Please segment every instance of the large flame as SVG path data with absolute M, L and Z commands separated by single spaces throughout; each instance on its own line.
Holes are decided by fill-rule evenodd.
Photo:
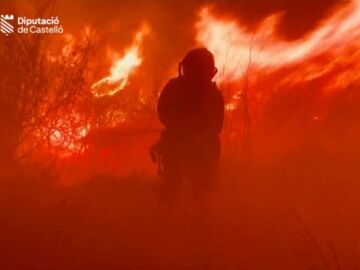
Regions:
M 198 31 L 196 39 L 201 44 L 205 46 L 214 53 L 217 61 L 220 72 L 217 79 L 226 80 L 237 80 L 241 78 L 249 65 L 255 68 L 269 68 L 276 69 L 308 60 L 317 57 L 326 53 L 330 53 L 335 56 L 328 62 L 326 66 L 322 65 L 312 66 L 306 72 L 310 79 L 314 77 L 321 76 L 337 67 L 337 63 L 346 61 L 348 60 L 339 58 L 345 54 L 338 52 L 349 48 L 351 44 L 355 46 L 355 42 L 360 39 L 360 0 L 354 0 L 344 5 L 339 7 L 329 16 L 320 23 L 318 27 L 304 37 L 294 41 L 286 41 L 282 40 L 277 36 L 276 27 L 280 23 L 281 14 L 274 14 L 265 19 L 254 33 L 247 32 L 244 27 L 235 20 L 227 20 L 219 18 L 212 14 L 210 8 L 204 8 L 200 14 L 200 19 L 196 26 Z
M 140 30 L 136 34 L 132 45 L 127 49 L 122 57 L 114 57 L 112 66 L 111 66 L 109 75 L 101 79 L 92 85 L 92 93 L 97 97 L 110 96 L 114 95 L 124 88 L 128 83 L 129 76 L 140 66 L 143 60 L 141 56 L 141 47 L 144 36 L 150 32 L 150 27 L 145 23 Z

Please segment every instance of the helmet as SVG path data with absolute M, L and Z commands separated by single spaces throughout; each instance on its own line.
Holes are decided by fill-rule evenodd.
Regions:
M 179 65 L 179 75 L 193 79 L 211 81 L 217 72 L 215 65 L 214 57 L 212 53 L 205 48 L 198 48 L 190 51 L 186 55 Z

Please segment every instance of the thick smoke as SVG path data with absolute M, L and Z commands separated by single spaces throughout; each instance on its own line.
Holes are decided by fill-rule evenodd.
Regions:
M 58 16 L 64 27 L 65 35 L 42 38 L 28 36 L 22 39 L 15 36 L 0 38 L 0 238 L 4 244 L 0 247 L 0 269 L 208 269 L 355 269 L 359 264 L 358 244 L 360 240 L 358 214 L 359 200 L 359 154 L 360 112 L 358 39 L 348 39 L 329 47 L 320 45 L 311 52 L 311 56 L 281 65 L 286 49 L 305 40 L 330 16 L 351 1 L 270 0 L 172 1 L 168 0 L 12 1 L 0 1 L 0 14 L 12 14 L 28 16 Z M 227 102 L 220 175 L 208 205 L 212 213 L 205 213 L 193 206 L 190 185 L 185 181 L 181 200 L 183 207 L 177 217 L 172 219 L 162 216 L 158 202 L 159 178 L 148 156 L 149 147 L 158 139 L 162 127 L 156 119 L 156 102 L 160 90 L 170 78 L 177 75 L 177 64 L 188 50 L 196 46 L 210 46 L 207 39 L 198 39 L 202 8 L 208 8 L 216 21 L 234 24 L 239 31 L 224 34 L 237 40 L 240 35 L 251 35 L 260 29 L 265 19 L 274 14 L 280 14 L 276 25 L 264 34 L 264 50 L 271 48 L 266 65 L 257 64 L 232 68 L 234 76 L 216 78 Z M 91 93 L 91 86 L 109 75 L 117 55 L 120 59 L 134 43 L 134 37 L 145 22 L 151 30 L 137 46 L 137 56 L 141 61 L 127 78 L 125 86 L 113 95 L 97 97 Z M 284 46 L 278 47 L 266 42 L 269 35 Z M 219 64 L 219 51 L 214 51 Z

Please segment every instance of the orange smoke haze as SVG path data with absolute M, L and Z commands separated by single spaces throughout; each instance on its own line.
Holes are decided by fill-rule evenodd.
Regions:
M 155 103 L 160 90 L 168 78 L 176 74 L 177 63 L 189 48 L 196 46 L 204 46 L 214 53 L 219 72 L 215 78 L 225 94 L 227 114 L 224 135 L 224 142 L 245 140 L 244 133 L 250 132 L 256 151 L 272 153 L 274 147 L 279 151 L 297 148 L 304 135 L 298 132 L 298 122 L 304 121 L 322 130 L 325 123 L 332 113 L 336 102 L 336 90 L 345 90 L 360 79 L 358 73 L 359 54 L 356 47 L 360 37 L 360 0 L 355 0 L 328 6 L 324 16 L 315 20 L 312 26 L 302 35 L 290 40 L 281 33 L 281 27 L 286 17 L 286 13 L 278 8 L 270 9 L 260 16 L 253 14 L 258 20 L 255 25 L 247 16 L 241 17 L 225 9 L 226 5 L 221 1 L 216 5 L 210 5 L 199 2 L 187 3 L 181 8 L 169 3 L 161 6 L 169 11 L 177 9 L 183 17 L 172 18 L 166 23 L 154 4 L 139 3 L 123 5 L 124 10 L 139 9 L 145 16 L 128 12 L 124 18 L 119 18 L 108 11 L 110 6 L 106 3 L 98 10 L 110 15 L 104 17 L 102 23 L 92 23 L 86 19 L 86 25 L 79 29 L 77 20 L 64 16 L 65 33 L 61 42 L 61 54 L 57 54 L 56 44 L 47 55 L 50 64 L 63 65 L 67 60 L 72 68 L 80 63 L 84 54 L 80 53 L 82 44 L 93 45 L 93 54 L 86 53 L 88 64 L 85 68 L 82 77 L 84 84 L 83 94 L 86 99 L 79 99 L 73 110 L 82 123 L 61 113 L 51 120 L 54 124 L 46 135 L 37 135 L 38 139 L 45 136 L 61 157 L 68 157 L 69 153 L 79 154 L 79 149 L 85 154 L 91 145 L 82 145 L 85 137 L 103 129 L 134 122 L 142 115 L 151 115 L 151 119 L 155 118 Z M 269 134 L 270 137 L 289 132 L 294 141 L 281 148 L 269 145 L 261 145 L 263 129 L 268 129 L 270 123 L 275 126 L 274 134 Z M 80 16 L 95 17 L 92 13 L 96 7 L 90 5 L 90 9 Z M 288 107 L 293 101 L 293 95 L 300 95 L 293 111 Z M 247 6 L 240 2 L 233 10 L 241 10 Z M 19 10 L 32 10 L 31 6 L 18 5 Z M 294 120 L 289 121 L 285 118 L 279 122 L 281 114 L 287 115 Z M 59 11 L 67 10 L 69 5 L 59 4 Z M 187 27 L 186 36 L 181 36 L 181 27 Z M 262 4 L 254 2 L 253 10 Z M 190 6 L 195 8 L 193 13 L 188 11 Z M 185 24 L 172 22 L 186 20 Z M 158 124 L 151 120 L 156 128 Z M 303 92 L 311 89 L 311 93 Z M 282 100 L 279 107 L 278 99 Z M 77 10 L 77 4 L 73 8 Z
M 360 0 L 244 0 L 234 1 L 112 0 L 46 1 L 0 0 L 0 13 L 31 18 L 58 16 L 65 32 L 59 35 L 0 35 L 0 241 L 0 270 L 48 269 L 61 270 L 129 269 L 186 270 L 291 269 L 357 269 L 359 264 L 360 221 L 358 213 L 360 202 L 359 162 L 360 158 Z M 159 138 L 163 128 L 157 118 L 156 106 L 160 92 L 169 79 L 178 76 L 178 64 L 191 48 L 205 46 L 214 54 L 218 71 L 215 80 L 223 94 L 226 102 L 224 128 L 221 134 L 222 149 L 218 176 L 208 203 L 197 208 L 191 198 L 191 186 L 185 178 L 180 199 L 183 208 L 177 216 L 165 217 L 158 201 L 161 179 L 157 173 L 158 167 L 149 157 L 149 149 Z

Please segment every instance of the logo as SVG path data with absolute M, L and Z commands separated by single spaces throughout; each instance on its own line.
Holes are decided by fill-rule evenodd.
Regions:
M 9 21 L 13 21 L 14 19 L 14 15 L 1 15 L 0 26 L 0 31 L 6 35 L 7 36 L 12 33 L 14 32 L 14 28 L 12 24 L 9 23 Z
M 29 18 L 20 16 L 15 18 L 15 16 L 6 14 L 7 15 L 1 15 L 0 22 L 0 32 L 7 36 L 12 33 L 23 34 L 63 34 L 64 30 L 60 22 L 59 17 L 55 16 L 44 18 L 36 17 L 38 18 Z

